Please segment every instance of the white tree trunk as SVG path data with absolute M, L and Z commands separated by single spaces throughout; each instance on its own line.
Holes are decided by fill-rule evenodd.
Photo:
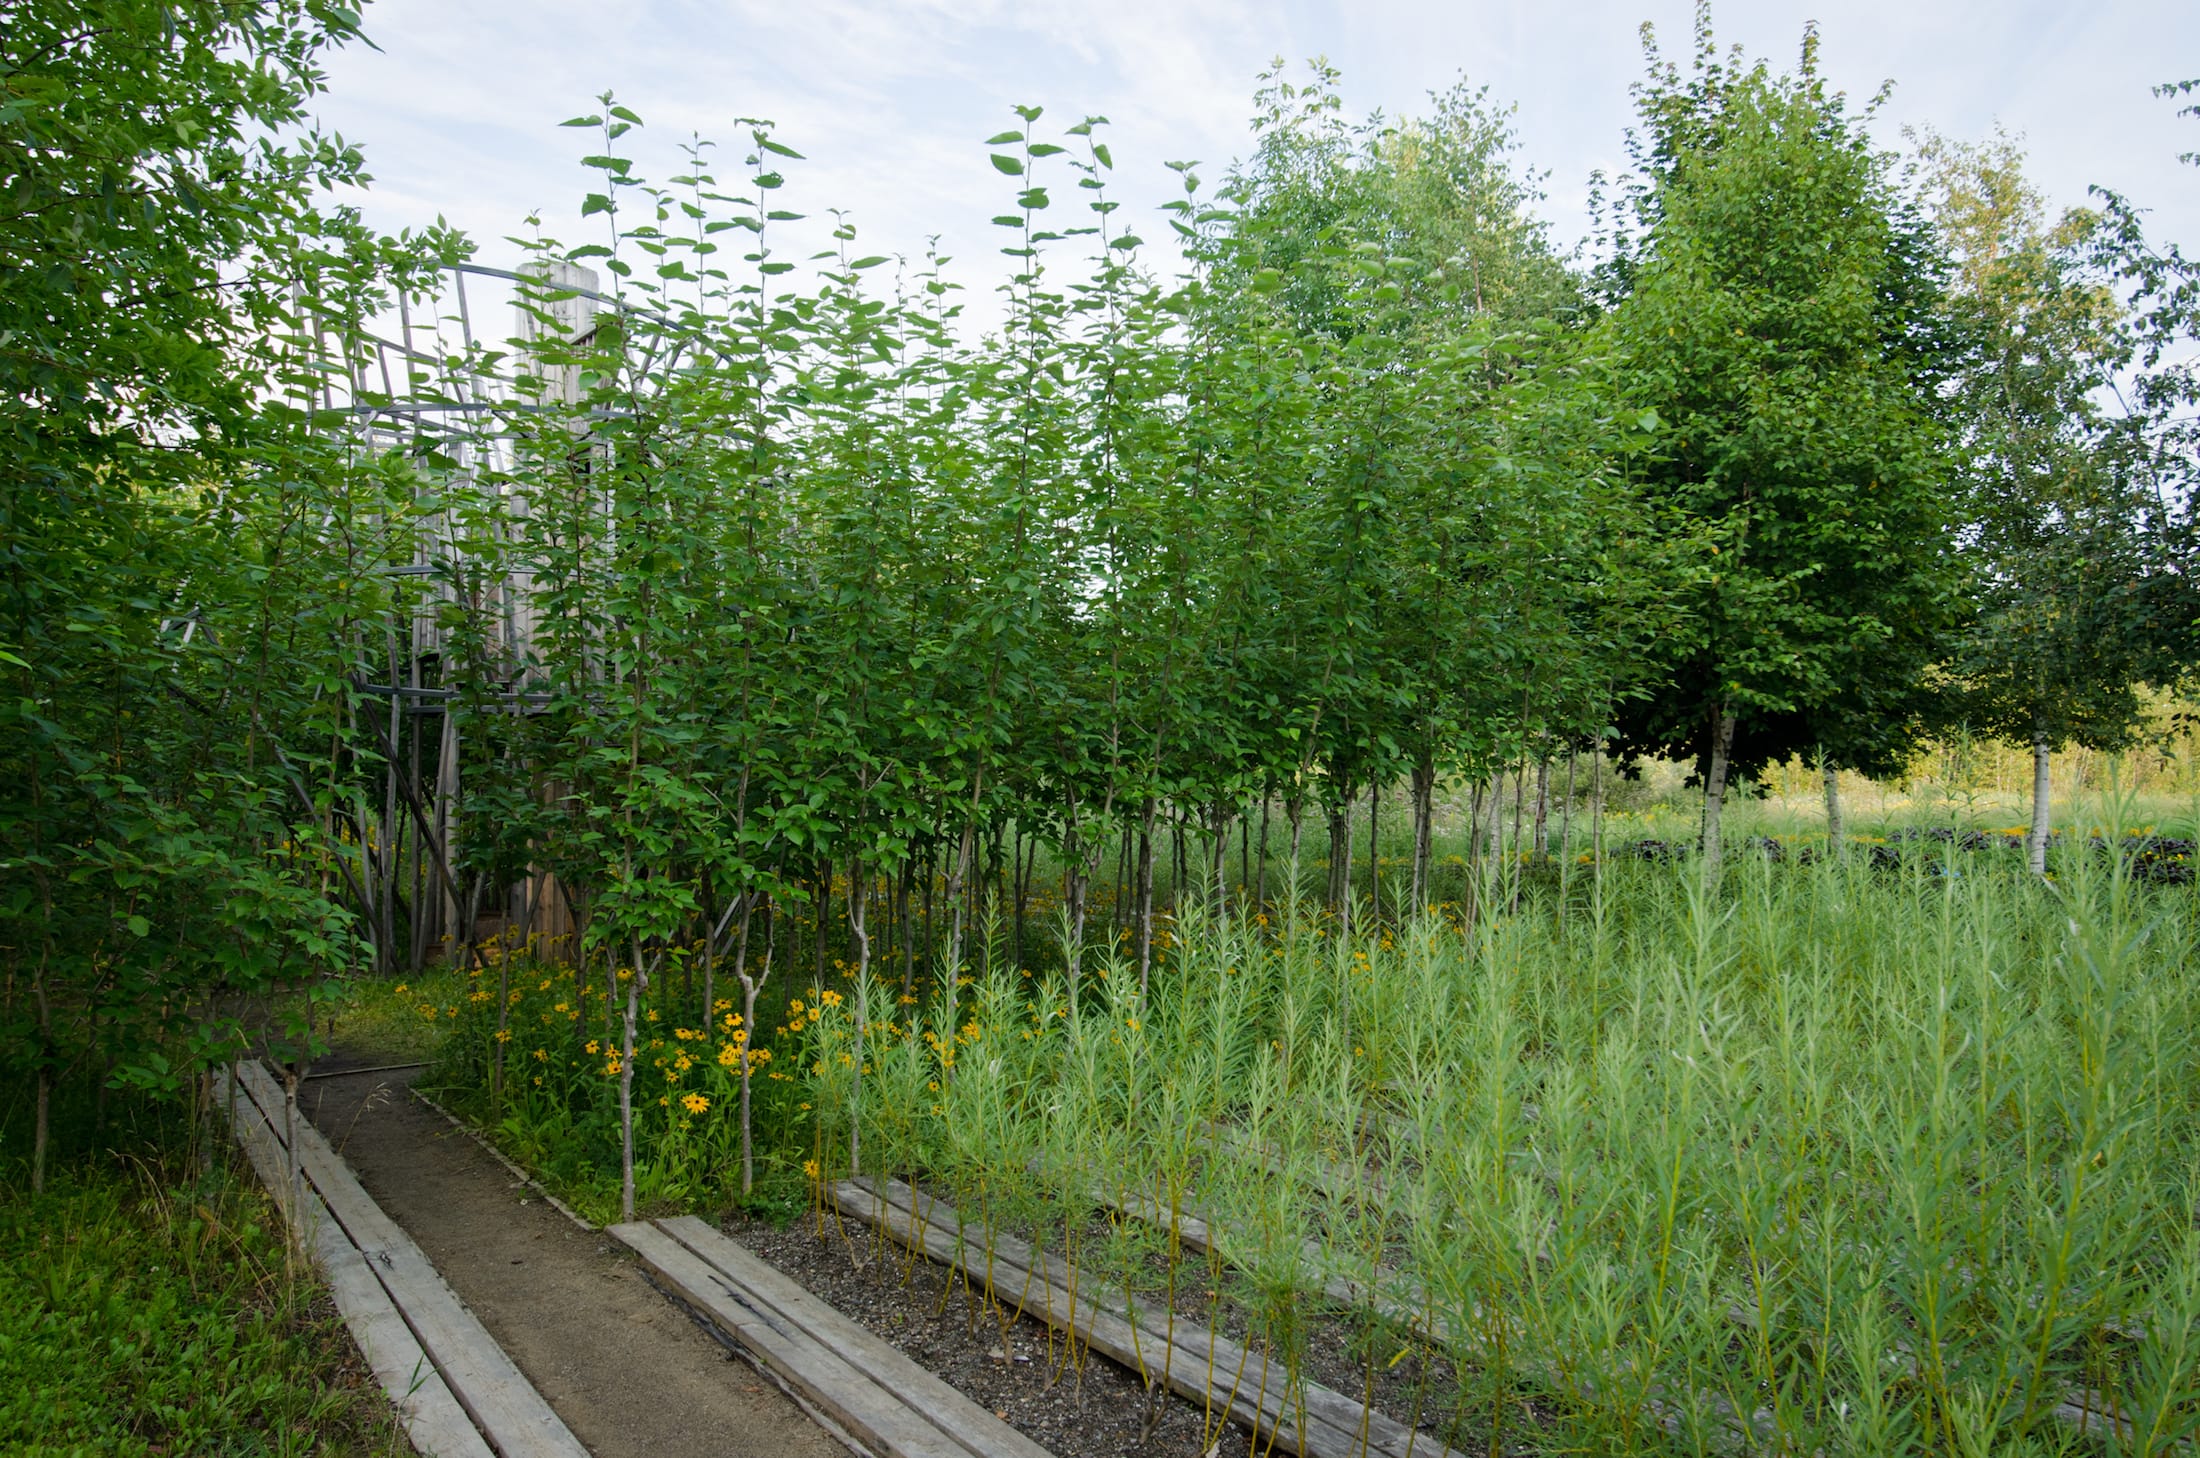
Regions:
M 1717 715 L 1710 759 L 1705 782 L 1706 795 L 1701 843 L 1703 873 L 1707 879 L 1715 879 L 1720 871 L 1722 856 L 1721 830 L 1731 748 L 1736 726 L 1735 716 L 1722 706 Z
M 2031 821 L 2026 843 L 2029 866 L 2033 873 L 2044 875 L 2046 871 L 2046 854 L 2051 825 L 2051 779 L 2050 766 L 2051 744 L 2045 733 L 2036 733 L 2033 742 L 2033 801 Z
M 1845 821 L 1838 780 L 1838 767 L 1821 752 L 1820 763 L 1830 851 L 1835 857 L 1845 855 Z

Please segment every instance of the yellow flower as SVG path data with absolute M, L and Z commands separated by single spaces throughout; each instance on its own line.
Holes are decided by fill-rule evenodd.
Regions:
M 828 989 L 820 994 L 820 1003 L 827 1008 L 840 1006 L 844 1000 L 841 993 Z
M 646 1020 L 650 1022 L 655 1022 L 659 1020 L 659 1015 L 657 1009 L 649 1009 L 646 1013 Z
M 511 1037 L 511 1033 L 509 1029 L 498 1029 L 495 1034 L 495 1040 L 501 1044 L 508 1043 Z
M 395 994 L 401 996 L 406 994 L 409 991 L 408 984 L 397 984 L 394 990 Z
M 590 1039 L 585 1045 L 584 1051 L 588 1054 L 593 1055 L 599 1052 L 599 1042 L 594 1039 Z
M 538 1061 L 546 1062 L 548 1057 L 546 1050 L 539 1048 L 533 1050 L 532 1056 Z
M 813 1158 L 806 1161 L 803 1166 L 805 1174 L 811 1179 L 816 1181 L 820 1176 L 820 1166 L 818 1161 Z
M 681 1100 L 682 1107 L 690 1114 L 701 1114 L 708 1109 L 710 1101 L 707 1097 L 699 1093 L 692 1093 L 684 1094 Z

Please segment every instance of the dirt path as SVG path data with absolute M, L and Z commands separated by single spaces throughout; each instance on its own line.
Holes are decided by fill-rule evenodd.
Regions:
M 526 1189 L 476 1144 L 404 1092 L 415 1070 L 311 1078 L 300 1087 L 300 1108 L 337 1147 L 384 1210 L 410 1233 L 461 1297 L 596 1458 L 673 1454 L 733 1458 L 845 1458 L 845 1451 L 763 1377 L 729 1354 L 654 1289 L 606 1236 L 582 1230 Z M 336 1056 L 320 1061 L 316 1073 L 385 1061 Z

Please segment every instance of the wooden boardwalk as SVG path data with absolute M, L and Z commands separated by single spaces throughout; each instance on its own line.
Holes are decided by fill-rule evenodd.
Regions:
M 699 1219 L 681 1218 L 613 1225 L 606 1232 L 633 1250 L 664 1289 L 745 1352 L 846 1438 L 880 1458 L 1052 1458 L 1043 1448 L 761 1259 Z
M 234 1131 L 260 1176 L 281 1205 L 295 1237 L 318 1263 L 365 1358 L 395 1404 L 414 1446 L 429 1458 L 588 1458 L 587 1451 L 446 1283 L 408 1235 L 380 1209 L 340 1158 L 258 1062 L 233 1064 L 218 1089 Z

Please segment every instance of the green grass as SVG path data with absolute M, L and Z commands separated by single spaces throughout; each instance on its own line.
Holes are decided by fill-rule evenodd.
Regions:
M 62 1123 L 63 1140 L 75 1145 L 56 1165 L 44 1194 L 28 1194 L 18 1150 L 8 1148 L 0 1189 L 0 1452 L 31 1455 L 406 1455 L 412 1451 L 328 1299 L 303 1262 L 287 1255 L 280 1215 L 241 1166 L 191 1172 L 172 1112 L 136 1107 L 119 1110 L 124 1132 L 87 1143 L 79 1120 Z

